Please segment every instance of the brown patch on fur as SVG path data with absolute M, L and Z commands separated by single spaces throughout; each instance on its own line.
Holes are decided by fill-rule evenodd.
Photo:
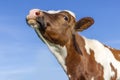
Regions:
M 94 80 L 104 80 L 103 75 L 104 74 L 103 70 L 103 66 L 100 64 L 96 62 L 94 55 L 94 52 L 91 48 L 90 50 L 90 54 L 88 60 L 88 66 L 89 74 L 92 74 L 94 77 L 95 75 Z
M 115 74 L 112 78 L 111 76 L 111 80 L 116 80 L 117 78 L 117 68 L 116 70 L 112 64 L 111 62 L 110 65 L 112 69 L 112 72 L 113 70 Z
M 90 50 L 90 55 L 86 52 L 85 47 L 82 46 L 85 46 L 85 43 L 83 38 L 77 34 L 75 35 L 76 37 L 76 39 L 80 49 L 81 49 L 82 55 L 79 55 L 77 51 L 76 51 L 74 47 L 73 42 L 72 40 L 68 42 L 67 46 L 66 44 L 68 53 L 66 60 L 67 72 L 67 74 L 71 76 L 69 79 L 70 80 L 92 80 L 90 79 L 94 78 L 94 80 L 104 80 L 103 77 L 103 68 L 100 64 L 95 61 L 94 52 L 93 50 Z
M 75 37 L 74 33 L 72 37 L 73 41 L 73 45 L 77 52 L 78 53 L 82 55 L 81 49 L 80 49 Z
M 111 48 L 107 46 L 104 47 L 106 47 L 111 51 L 114 56 L 116 60 L 120 61 L 120 50 L 119 50 L 112 48 Z
M 80 72 L 78 71 L 82 72 L 82 68 L 83 70 L 82 65 L 81 67 L 81 69 L 79 65 L 81 65 L 84 63 L 81 63 L 81 58 L 80 54 L 76 53 L 78 52 L 76 51 L 74 46 L 73 43 L 72 38 L 71 41 L 68 42 L 67 47 L 67 52 L 68 54 L 66 59 L 67 73 L 67 74 L 71 76 L 70 79 L 71 80 L 80 80 L 78 79 L 80 76 L 80 74 L 76 74 Z M 78 68 L 78 69 L 77 70 L 77 68 Z M 81 70 L 78 70 L 79 69 Z

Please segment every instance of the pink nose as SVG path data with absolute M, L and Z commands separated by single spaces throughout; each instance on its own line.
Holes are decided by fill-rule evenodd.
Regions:
M 33 19 L 39 16 L 42 16 L 42 12 L 38 9 L 32 9 L 31 11 L 30 9 L 29 16 L 28 14 L 27 19 Z

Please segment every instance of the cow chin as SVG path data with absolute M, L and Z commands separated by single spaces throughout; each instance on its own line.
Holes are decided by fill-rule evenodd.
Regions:
M 37 20 L 31 19 L 27 21 L 27 24 L 33 28 L 36 28 L 40 25 L 35 21 Z

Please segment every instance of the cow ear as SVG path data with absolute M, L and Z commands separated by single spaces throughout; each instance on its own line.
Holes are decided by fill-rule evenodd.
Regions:
M 89 17 L 85 17 L 76 22 L 75 29 L 75 31 L 81 31 L 82 33 L 82 31 L 87 29 L 88 28 L 93 24 L 94 24 L 94 22 L 93 18 Z

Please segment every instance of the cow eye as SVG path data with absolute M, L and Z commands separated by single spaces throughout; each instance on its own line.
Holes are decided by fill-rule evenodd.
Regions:
M 64 20 L 67 21 L 69 20 L 67 16 L 64 16 Z

